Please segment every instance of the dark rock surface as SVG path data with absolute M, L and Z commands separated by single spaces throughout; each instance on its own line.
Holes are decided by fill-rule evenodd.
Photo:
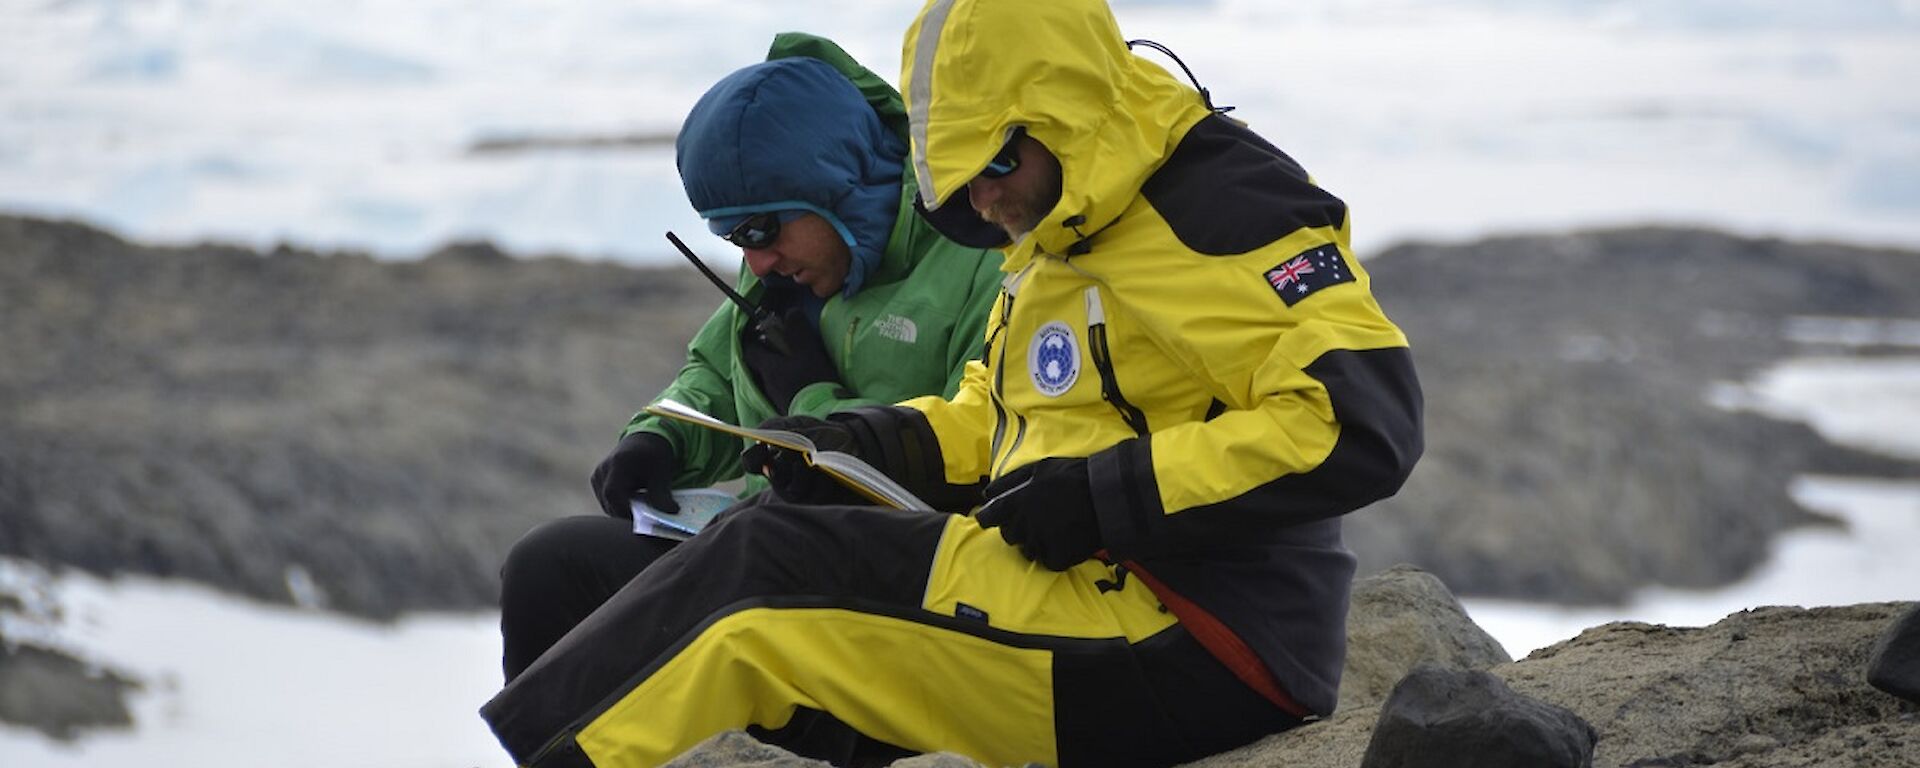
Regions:
M 719 299 L 691 270 L 510 257 L 484 244 L 453 246 L 413 263 L 283 249 L 264 254 L 228 247 L 148 248 L 75 224 L 0 216 L 0 516 L 0 554 L 53 566 L 192 579 L 268 600 L 289 601 L 310 577 L 318 605 L 377 618 L 410 609 L 491 607 L 500 558 L 512 541 L 540 520 L 595 510 L 584 479 L 626 418 L 677 371 L 686 341 Z M 1792 354 L 1825 351 L 1783 338 L 1783 327 L 1800 314 L 1920 318 L 1920 254 L 1734 237 L 1689 230 L 1621 230 L 1395 248 L 1368 261 L 1383 306 L 1411 335 L 1427 392 L 1429 451 L 1400 496 L 1349 517 L 1348 538 L 1367 573 L 1397 562 L 1418 563 L 1462 593 L 1574 601 L 1613 601 L 1646 584 L 1704 587 L 1731 582 L 1757 564 L 1778 531 L 1816 520 L 1789 500 L 1785 484 L 1799 472 L 1915 475 L 1916 465 L 1837 449 L 1802 427 L 1711 407 L 1704 394 Z
M 415 262 L 380 262 L 364 256 L 281 250 L 267 255 L 225 247 L 145 248 L 80 225 L 0 216 L 0 462 L 0 554 L 104 574 L 135 573 L 190 579 L 269 600 L 291 602 L 290 568 L 308 573 L 330 608 L 379 618 L 407 609 L 480 608 L 495 604 L 498 566 L 509 545 L 537 521 L 596 510 L 585 479 L 629 415 L 677 371 L 692 332 L 715 305 L 715 294 L 688 269 L 655 271 L 558 259 L 514 259 L 486 245 L 455 246 Z
M 1914 703 L 1920 703 L 1920 606 L 1915 607 L 1895 622 L 1877 641 L 1869 661 L 1868 682 L 1876 688 Z
M 1848 761 L 1842 755 L 1872 756 L 1870 743 L 1833 753 L 1834 765 L 1898 765 L 1920 753 L 1920 710 L 1869 686 L 1864 677 L 1874 642 L 1910 604 L 1882 603 L 1811 609 L 1771 606 L 1737 613 L 1707 628 L 1672 628 L 1636 623 L 1615 623 L 1588 630 L 1575 638 L 1541 650 L 1520 662 L 1493 670 L 1518 691 L 1570 708 L 1592 722 L 1603 736 L 1596 752 L 1596 766 L 1665 760 L 1675 764 L 1773 765 L 1771 752 L 1824 739 L 1837 729 L 1885 730 L 1888 739 L 1907 745 L 1876 760 Z
M 1470 763 L 1481 768 L 1586 768 L 1591 765 L 1597 735 L 1588 723 L 1568 710 L 1514 692 L 1498 678 L 1486 672 L 1422 666 L 1399 682 L 1383 706 L 1363 760 L 1361 768 L 1449 768 L 1460 764 L 1461 756 L 1471 756 Z
M 125 702 L 126 694 L 141 687 L 139 682 L 116 671 L 92 667 L 61 652 L 35 645 L 0 642 L 0 721 L 28 727 L 60 740 L 71 740 L 88 730 L 132 727 L 132 718 Z
M 1438 575 L 1458 594 L 1611 603 L 1650 583 L 1702 589 L 1727 583 L 1763 560 L 1773 535 L 1810 519 L 1785 493 L 1794 475 L 1808 473 L 1920 476 L 1920 466 L 1832 447 L 1804 426 L 1716 408 L 1705 397 L 1716 384 L 1741 382 L 1769 365 L 1791 356 L 1869 354 L 1897 350 L 1796 343 L 1788 331 L 1822 316 L 1920 320 L 1920 253 L 1739 237 L 1690 230 L 1631 229 L 1396 247 L 1367 262 L 1380 303 L 1409 336 L 1426 392 L 1428 450 L 1400 495 L 1348 518 L 1348 540 L 1366 572 L 1396 562 L 1414 562 Z

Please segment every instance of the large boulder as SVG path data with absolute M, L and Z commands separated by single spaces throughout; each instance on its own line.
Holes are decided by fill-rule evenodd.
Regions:
M 1920 703 L 1920 605 L 1916 605 L 1886 630 L 1876 644 L 1868 667 L 1868 682 L 1876 688 L 1915 703 Z
M 1347 624 L 1347 656 L 1338 700 L 1341 710 L 1380 703 L 1401 679 L 1418 666 L 1429 665 L 1465 670 L 1484 670 L 1512 660 L 1501 644 L 1472 621 L 1447 586 L 1429 572 L 1407 565 L 1398 565 L 1355 582 Z
M 1372 734 L 1361 768 L 1449 768 L 1461 764 L 1461 756 L 1471 756 L 1471 763 L 1479 768 L 1589 768 L 1597 736 L 1592 726 L 1569 710 L 1516 693 L 1497 677 L 1482 671 L 1423 666 L 1402 680 L 1393 691 Z

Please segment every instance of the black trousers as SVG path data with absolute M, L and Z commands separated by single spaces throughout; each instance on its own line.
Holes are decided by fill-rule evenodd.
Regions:
M 631 521 L 600 515 L 562 518 L 539 525 L 517 542 L 501 568 L 501 627 L 504 679 L 512 681 L 553 645 L 648 566 L 672 549 L 677 542 L 633 533 Z
M 516 543 L 502 566 L 501 623 L 504 678 L 510 683 L 558 641 L 650 565 L 671 550 L 679 542 L 634 534 L 629 520 L 595 515 L 561 518 L 537 526 Z M 755 737 L 797 753 L 843 766 L 879 766 L 910 756 L 915 753 L 865 737 L 827 713 L 815 709 L 797 712 L 787 726 L 779 729 L 747 728 Z

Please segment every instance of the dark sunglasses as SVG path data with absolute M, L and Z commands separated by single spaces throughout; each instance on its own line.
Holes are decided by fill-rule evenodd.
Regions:
M 1017 129 L 1000 150 L 989 162 L 979 175 L 984 178 L 993 179 L 1001 178 L 1014 172 L 1020 165 L 1018 155 L 1018 142 L 1024 132 Z
M 751 215 L 725 235 L 724 239 L 742 249 L 756 250 L 768 248 L 778 239 L 781 226 L 781 220 L 777 212 L 764 212 Z

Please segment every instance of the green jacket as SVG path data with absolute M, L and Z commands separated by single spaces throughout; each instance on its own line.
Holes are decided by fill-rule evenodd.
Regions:
M 821 382 L 801 390 L 791 403 L 790 414 L 816 416 L 863 405 L 888 404 L 928 394 L 951 396 L 957 391 L 967 362 L 977 358 L 983 345 L 987 314 L 1000 289 L 1000 253 L 960 246 L 938 235 L 912 208 L 917 191 L 911 169 L 904 173 L 898 214 L 881 262 L 854 297 L 832 296 L 819 317 L 822 340 L 840 375 L 840 383 Z M 731 302 L 724 302 L 689 344 L 687 362 L 673 383 L 654 399 L 672 398 L 729 423 L 752 426 L 778 414 L 739 358 L 739 340 L 746 318 Z M 739 454 L 746 446 L 740 438 L 683 424 L 667 422 L 641 411 L 632 418 L 621 436 L 641 430 L 661 435 L 671 442 L 679 462 L 674 487 L 703 487 L 742 476 Z M 775 38 L 768 60 L 801 55 L 826 61 L 850 78 L 889 127 L 905 138 L 908 123 L 900 94 L 825 38 L 788 32 Z M 765 288 L 743 265 L 738 280 L 739 291 L 757 304 Z M 765 486 L 756 475 L 748 482 L 749 493 Z

